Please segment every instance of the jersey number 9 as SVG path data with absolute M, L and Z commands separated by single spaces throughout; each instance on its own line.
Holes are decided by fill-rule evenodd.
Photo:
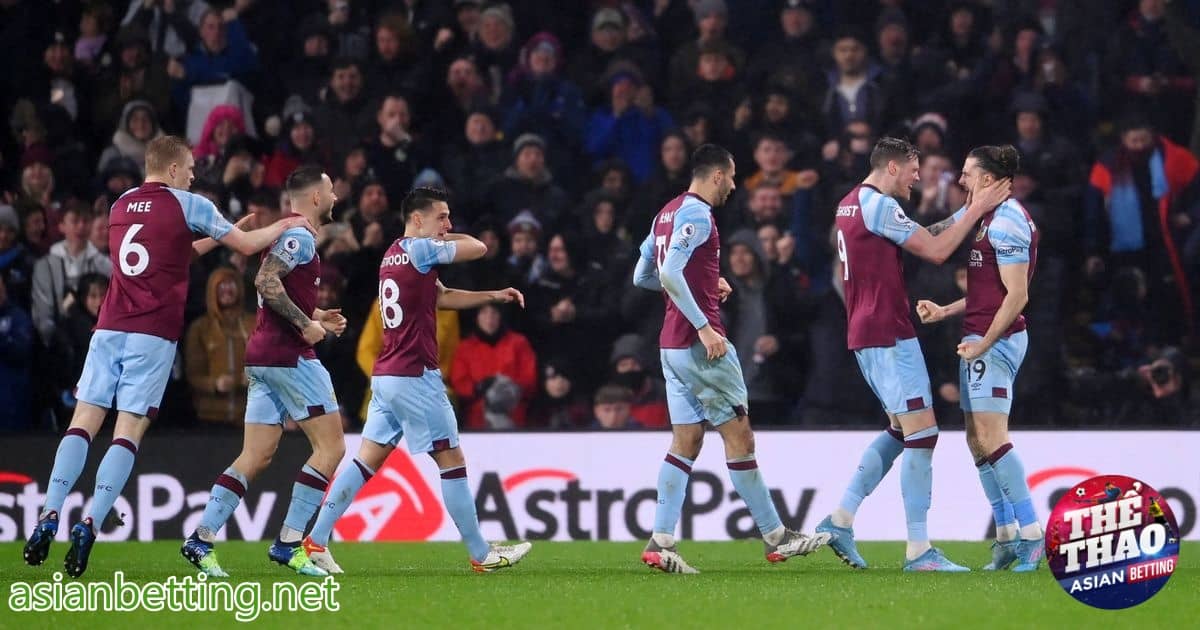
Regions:
M 844 237 L 842 231 L 838 230 L 836 234 L 838 256 L 843 269 L 843 281 L 847 281 L 849 278 L 848 255 Z

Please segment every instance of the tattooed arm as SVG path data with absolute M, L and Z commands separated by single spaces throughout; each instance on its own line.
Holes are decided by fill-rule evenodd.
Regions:
M 931 235 L 936 236 L 950 228 L 956 221 L 953 215 L 927 227 L 926 229 Z
M 272 254 L 266 257 L 255 279 L 255 285 L 262 299 L 264 305 L 274 311 L 302 332 L 305 340 L 312 345 L 325 338 L 325 330 L 323 326 L 301 310 L 288 296 L 281 280 L 290 270 L 287 264 L 276 255 Z

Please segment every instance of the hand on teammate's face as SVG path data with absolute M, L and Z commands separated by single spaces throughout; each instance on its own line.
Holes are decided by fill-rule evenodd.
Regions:
M 1011 179 L 1007 178 L 1006 179 L 995 181 L 990 185 L 977 184 L 970 197 L 973 201 L 977 200 L 984 213 L 989 212 L 997 206 L 1007 200 L 1011 193 L 1012 185 Z

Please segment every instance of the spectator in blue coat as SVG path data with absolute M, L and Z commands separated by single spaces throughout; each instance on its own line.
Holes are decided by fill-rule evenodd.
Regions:
M 558 38 L 548 32 L 540 32 L 531 37 L 520 52 L 518 66 L 510 75 L 507 87 L 501 99 L 501 107 L 504 112 L 503 129 L 506 136 L 514 138 L 526 133 L 535 133 L 544 139 L 551 151 L 547 157 L 552 169 L 558 172 L 569 172 L 571 164 L 578 155 L 584 135 L 587 116 L 581 89 L 572 82 L 560 76 L 564 63 L 563 49 Z
M 20 306 L 9 300 L 4 276 L 0 274 L 0 431 L 28 428 L 30 414 L 30 357 L 34 336 L 32 321 L 29 315 Z
M 610 105 L 599 108 L 591 115 L 585 149 L 597 164 L 615 156 L 628 165 L 637 184 L 644 182 L 654 172 L 660 141 L 676 124 L 665 109 L 656 105 L 652 89 L 644 84 L 639 74 L 631 69 L 618 69 L 609 79 Z
M 214 10 L 205 13 L 200 23 L 200 42 L 181 61 L 171 60 L 168 65 L 168 74 L 174 80 L 173 91 L 174 100 L 184 112 L 190 100 L 190 89 L 196 85 L 220 83 L 232 78 L 248 84 L 250 76 L 259 69 L 258 54 L 248 37 L 244 26 L 234 13 L 229 14 L 234 18 L 226 22 L 220 13 Z

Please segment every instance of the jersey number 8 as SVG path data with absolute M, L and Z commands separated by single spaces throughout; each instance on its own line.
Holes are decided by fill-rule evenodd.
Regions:
M 381 315 L 384 327 L 390 329 L 399 327 L 403 321 L 403 311 L 398 301 L 400 296 L 400 290 L 395 280 L 388 278 L 380 282 L 379 291 L 379 302 Z

